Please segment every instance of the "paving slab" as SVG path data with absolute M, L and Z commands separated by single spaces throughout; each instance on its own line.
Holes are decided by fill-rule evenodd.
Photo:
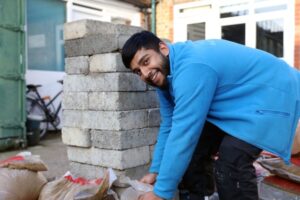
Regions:
M 15 155 L 21 152 L 28 151 L 35 155 L 40 155 L 41 158 L 47 166 L 48 167 L 48 171 L 44 172 L 43 173 L 49 181 L 50 180 L 63 176 L 66 172 L 70 170 L 69 163 L 67 156 L 67 147 L 66 145 L 62 143 L 61 134 L 61 132 L 50 132 L 40 141 L 38 145 L 27 147 L 29 148 L 21 149 L 16 149 L 3 152 L 0 152 L 0 160 L 2 160 Z

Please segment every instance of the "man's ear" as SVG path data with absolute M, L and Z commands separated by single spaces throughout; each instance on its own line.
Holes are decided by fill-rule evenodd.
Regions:
M 168 56 L 169 54 L 169 50 L 168 45 L 164 42 L 160 42 L 159 45 L 160 52 L 165 56 Z

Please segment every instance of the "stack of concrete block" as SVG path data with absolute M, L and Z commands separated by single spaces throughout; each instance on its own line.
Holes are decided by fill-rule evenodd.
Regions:
M 104 169 L 111 168 L 119 175 L 124 175 L 134 178 L 140 178 L 148 169 L 151 158 L 151 153 L 156 140 L 159 124 L 159 114 L 158 103 L 155 91 L 142 82 L 138 77 L 123 66 L 120 51 L 126 40 L 133 34 L 142 30 L 141 28 L 90 20 L 81 20 L 65 24 L 64 30 L 66 75 L 64 79 L 63 106 L 63 121 L 62 136 L 64 144 L 68 145 L 67 150 L 70 163 L 70 171 L 75 174 L 89 178 L 94 178 L 103 175 Z

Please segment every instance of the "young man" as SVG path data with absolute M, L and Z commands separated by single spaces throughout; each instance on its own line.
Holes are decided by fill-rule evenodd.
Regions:
M 278 155 L 288 163 L 291 155 L 291 148 L 296 126 L 299 118 L 300 82 L 300 73 L 281 60 L 268 53 L 224 40 L 208 40 L 192 42 L 190 41 L 172 44 L 166 44 L 150 32 L 142 31 L 131 36 L 122 49 L 122 57 L 124 65 L 138 75 L 145 82 L 157 88 L 160 104 L 161 124 L 150 172 L 142 178 L 143 182 L 154 184 L 154 191 L 141 196 L 140 200 L 172 199 L 178 186 L 189 192 L 189 200 L 200 200 L 213 192 L 215 181 L 220 200 L 253 199 L 258 199 L 255 170 L 252 164 L 263 149 Z M 218 155 L 213 167 L 212 158 L 218 151 Z

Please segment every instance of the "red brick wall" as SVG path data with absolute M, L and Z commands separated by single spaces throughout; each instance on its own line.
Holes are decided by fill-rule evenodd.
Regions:
M 156 7 L 156 32 L 157 36 L 164 39 L 169 39 L 167 40 L 173 41 L 173 0 L 160 0 Z
M 300 0 L 295 0 L 295 43 L 294 60 L 294 66 L 299 69 L 300 69 Z
M 173 14 L 174 16 L 173 9 L 174 5 L 177 4 L 190 2 L 197 1 L 195 0 L 160 0 L 157 5 L 156 8 L 156 33 L 158 37 L 170 40 L 171 41 L 173 41 L 173 37 L 174 23 Z

